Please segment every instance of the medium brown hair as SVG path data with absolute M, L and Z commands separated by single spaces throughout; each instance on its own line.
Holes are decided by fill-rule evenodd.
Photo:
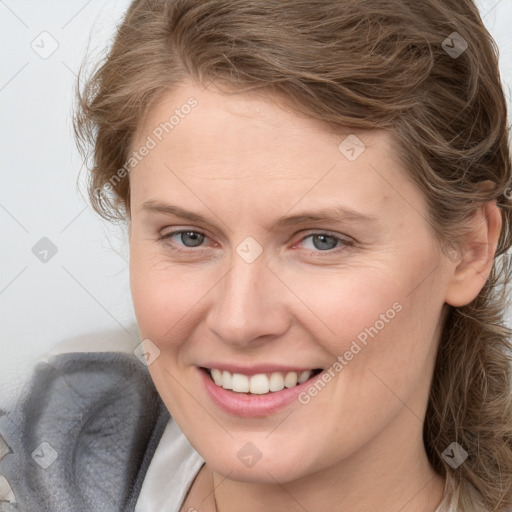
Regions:
M 503 223 L 492 271 L 477 298 L 465 307 L 449 306 L 438 350 L 424 426 L 424 445 L 433 468 L 447 479 L 447 489 L 461 511 L 478 510 L 508 511 L 512 506 L 512 435 L 510 332 L 504 321 L 512 269 L 506 253 L 512 244 L 510 192 L 512 184 L 506 106 L 498 68 L 498 51 L 472 0 L 287 0 L 135 0 L 130 6 L 107 55 L 77 92 L 78 96 L 74 123 L 78 147 L 89 159 L 88 192 L 93 209 L 108 220 L 124 220 L 129 213 L 129 176 L 118 177 L 130 156 L 135 133 L 152 105 L 164 94 L 188 78 L 205 85 L 214 80 L 217 87 L 238 91 L 260 89 L 288 99 L 295 110 L 334 129 L 384 129 L 392 132 L 399 157 L 428 202 L 430 226 L 443 249 L 460 243 L 472 228 L 471 219 L 477 207 L 495 199 L 500 209 Z M 445 463 L 442 453 L 455 441 L 468 453 L 468 457 L 456 470 Z M 450 54 L 449 48 L 464 50 L 458 55 Z M 493 186 L 482 187 L 484 181 Z

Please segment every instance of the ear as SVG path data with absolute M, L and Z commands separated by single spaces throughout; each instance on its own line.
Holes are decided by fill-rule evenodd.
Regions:
M 445 302 L 456 307 L 467 305 L 476 298 L 486 282 L 492 268 L 496 249 L 502 225 L 501 211 L 494 200 L 486 203 L 477 210 L 472 220 L 473 227 L 459 250 L 459 257 L 453 264 L 453 273 L 446 291 Z

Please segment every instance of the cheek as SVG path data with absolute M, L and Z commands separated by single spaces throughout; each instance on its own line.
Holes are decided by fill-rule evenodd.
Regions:
M 368 289 L 373 298 L 367 302 L 364 316 L 355 309 L 351 318 L 347 312 L 345 319 L 350 328 L 348 337 L 343 336 L 337 348 L 343 360 L 338 366 L 338 384 L 334 386 L 335 402 L 344 405 L 340 409 L 340 418 L 348 414 L 377 428 L 406 404 L 416 417 L 421 417 L 428 393 L 434 362 L 439 322 L 443 304 L 442 297 L 427 280 L 412 293 L 406 293 L 399 286 Z M 412 421 L 417 420 L 411 415 Z
M 391 325 L 400 321 L 400 312 L 403 308 L 406 295 L 403 290 L 407 288 L 404 278 L 406 274 L 400 272 L 386 261 L 380 261 L 372 264 L 359 267 L 330 269 L 317 269 L 313 271 L 292 273 L 287 270 L 282 273 L 283 279 L 291 288 L 296 299 L 293 308 L 294 322 L 301 325 L 309 334 L 314 336 L 314 341 L 323 345 L 331 355 L 339 355 L 350 349 L 352 341 L 357 340 L 363 347 L 365 342 L 389 330 Z M 291 293 L 283 291 L 283 297 Z
M 172 348 L 174 340 L 182 340 L 186 339 L 193 325 L 197 325 L 197 318 L 202 306 L 201 301 L 207 291 L 213 287 L 218 279 L 218 272 L 203 272 L 193 265 L 175 264 L 170 263 L 161 252 L 143 244 L 135 244 L 130 250 L 130 287 L 135 312 L 141 336 L 157 341 L 159 345 L 165 343 L 168 348 Z
M 432 273 L 433 259 L 424 254 L 422 258 L 405 258 L 401 261 L 396 261 L 339 274 L 331 279 L 296 281 L 294 292 L 303 298 L 309 309 L 299 320 L 308 332 L 318 335 L 315 340 L 331 357 L 331 368 L 337 382 L 335 386 L 338 403 L 353 406 L 354 417 L 360 416 L 366 403 L 378 409 L 401 403 L 396 396 L 406 399 L 414 390 L 427 390 L 437 343 L 439 322 L 444 302 L 442 276 Z M 328 395 L 324 394 L 326 408 Z M 376 412 L 368 410 L 370 416 Z
M 133 303 L 138 325 L 142 337 L 161 340 L 165 330 L 169 329 L 175 307 L 178 302 L 174 297 L 181 294 L 176 285 L 180 285 L 180 281 L 171 284 L 168 273 L 166 274 L 158 270 L 161 265 L 153 250 L 146 243 L 132 242 L 130 249 L 130 286 Z

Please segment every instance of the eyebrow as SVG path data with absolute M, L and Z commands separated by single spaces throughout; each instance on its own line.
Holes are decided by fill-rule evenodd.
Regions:
M 274 229 L 301 224 L 308 222 L 338 222 L 342 221 L 356 223 L 371 223 L 377 221 L 378 217 L 362 213 L 347 207 L 339 206 L 310 211 L 294 215 L 280 217 L 274 224 Z M 151 213 L 158 213 L 166 215 L 171 215 L 209 226 L 214 226 L 212 222 L 202 215 L 198 213 L 190 211 L 175 205 L 153 200 L 144 202 L 141 207 L 141 210 Z
M 329 223 L 344 221 L 356 223 L 371 223 L 377 221 L 378 217 L 362 213 L 350 208 L 339 206 L 310 211 L 295 215 L 281 217 L 274 223 L 274 227 L 278 229 L 288 226 L 300 224 L 308 222 L 331 222 Z M 175 216 L 205 225 L 213 226 L 212 222 L 202 215 L 195 212 L 190 211 L 178 206 L 154 200 L 143 202 L 141 210 L 151 213 L 156 213 Z

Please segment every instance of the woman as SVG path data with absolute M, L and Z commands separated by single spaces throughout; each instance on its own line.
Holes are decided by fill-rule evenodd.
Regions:
M 92 143 L 89 191 L 92 205 L 104 218 L 124 220 L 129 231 L 131 292 L 142 343 L 140 350 L 163 407 L 160 411 L 148 384 L 127 361 L 120 364 L 141 405 L 127 399 L 115 411 L 123 419 L 146 418 L 146 425 L 132 429 L 137 456 L 122 455 L 132 468 L 118 510 L 243 511 L 468 511 L 512 511 L 510 333 L 503 321 L 511 269 L 505 257 L 511 243 L 509 198 L 512 180 L 505 102 L 498 71 L 496 49 L 471 0 L 247 1 L 137 0 L 131 4 L 106 59 L 80 90 L 74 129 L 85 153 Z M 88 364 L 102 375 L 121 358 Z M 92 439 L 105 439 L 106 426 L 93 430 Z M 71 373 L 69 359 L 57 373 Z

